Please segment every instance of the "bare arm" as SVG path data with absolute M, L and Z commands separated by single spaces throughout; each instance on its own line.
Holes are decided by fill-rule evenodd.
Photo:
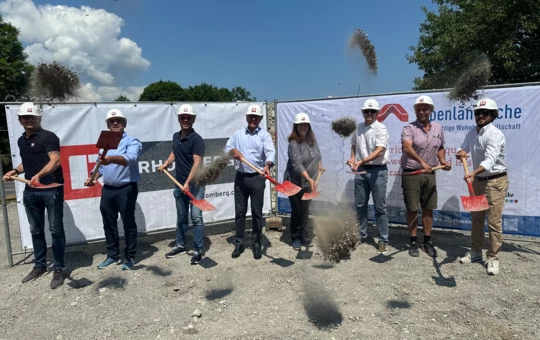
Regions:
M 5 174 L 4 173 L 3 180 L 6 181 L 13 181 L 9 178 L 12 176 L 16 176 L 19 174 L 25 173 L 24 172 L 24 170 L 22 162 L 20 165 L 9 171 Z
M 402 146 L 403 152 L 404 152 L 411 158 L 415 160 L 421 164 L 423 168 L 427 170 L 428 174 L 432 172 L 431 166 L 417 154 L 413 147 L 413 142 L 410 140 L 403 140 L 402 142 Z
M 46 176 L 50 174 L 59 168 L 61 164 L 60 161 L 60 152 L 58 151 L 50 151 L 52 152 L 48 152 L 49 159 L 50 159 L 48 163 L 42 169 L 42 170 L 31 179 L 31 182 L 35 182 L 40 183 L 40 178 Z
M 158 168 L 158 171 L 163 171 L 169 167 L 174 161 L 174 152 L 171 151 L 171 152 L 168 157 L 166 161 Z
M 184 191 L 187 190 L 189 190 L 189 184 L 196 175 L 198 168 L 201 163 L 202 159 L 202 156 L 198 155 L 193 155 L 193 158 L 194 162 L 187 179 L 184 185 Z

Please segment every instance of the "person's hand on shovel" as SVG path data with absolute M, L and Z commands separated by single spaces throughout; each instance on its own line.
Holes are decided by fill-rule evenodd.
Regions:
M 7 182 L 10 182 L 15 181 L 10 177 L 17 177 L 18 175 L 17 171 L 15 170 L 10 170 L 4 175 L 2 179 Z
M 362 160 L 358 160 L 360 161 L 354 162 L 353 163 L 352 162 L 351 169 L 353 172 L 357 172 L 359 167 L 361 167 L 364 163 L 364 161 Z
M 235 149 L 231 149 L 229 153 L 233 158 L 239 161 L 241 161 L 244 157 L 242 153 L 239 150 Z
M 31 187 L 35 187 L 38 185 L 34 185 L 34 183 L 39 185 L 40 183 L 41 185 L 40 181 L 40 177 L 38 174 L 36 175 L 30 179 L 30 183 L 32 183 L 28 185 Z
M 445 166 L 442 170 L 446 171 L 450 171 L 451 169 L 451 164 L 445 161 L 439 161 L 439 162 L 441 166 Z
M 467 153 L 463 150 L 461 150 L 457 153 L 456 154 L 456 158 L 462 162 L 466 162 L 468 157 Z M 467 182 L 472 182 L 475 176 L 474 171 L 464 175 L 464 180 Z
M 85 180 L 84 185 L 85 186 L 89 187 L 94 186 L 97 184 L 97 179 L 93 181 L 91 180 L 92 176 L 89 177 Z
M 433 172 L 432 168 L 429 164 L 424 161 L 422 162 L 421 163 L 422 167 L 425 169 L 427 174 L 429 174 Z

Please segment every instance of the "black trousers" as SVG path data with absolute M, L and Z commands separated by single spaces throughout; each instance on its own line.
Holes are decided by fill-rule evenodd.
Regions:
M 309 208 L 312 200 L 303 200 L 301 199 L 306 190 L 302 189 L 296 194 L 292 196 L 289 196 L 291 207 L 291 213 L 290 228 L 291 238 L 293 242 L 296 240 L 304 241 L 309 239 L 309 233 L 307 229 L 308 225 L 309 215 Z
M 103 185 L 100 207 L 103 220 L 104 230 L 106 241 L 107 251 L 107 255 L 115 260 L 119 260 L 119 249 L 118 216 L 120 213 L 124 227 L 124 233 L 126 246 L 124 253 L 126 260 L 134 258 L 136 253 L 137 237 L 137 226 L 135 220 L 135 209 L 138 192 L 138 187 L 136 182 L 119 187 L 116 187 L 107 185 Z
M 261 246 L 261 242 L 263 222 L 263 214 L 262 210 L 264 201 L 264 194 L 266 179 L 256 173 L 244 173 L 236 171 L 234 190 L 235 206 L 235 218 L 236 238 L 235 243 L 239 245 L 244 243 L 246 214 L 247 212 L 248 198 L 251 199 L 252 226 L 252 232 L 253 244 Z

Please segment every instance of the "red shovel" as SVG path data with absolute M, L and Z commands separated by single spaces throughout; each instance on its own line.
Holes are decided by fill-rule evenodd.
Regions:
M 475 196 L 471 181 L 467 181 L 468 188 L 470 196 L 461 196 L 462 205 L 466 211 L 483 211 L 489 209 L 489 205 L 487 199 L 488 198 L 484 195 Z M 462 159 L 462 161 L 465 173 L 467 175 L 469 174 L 468 167 L 466 163 L 466 159 Z
M 36 182 L 31 182 L 30 180 L 26 180 L 26 179 L 13 176 L 10 176 L 10 179 L 25 183 L 37 189 L 48 189 L 63 186 L 63 184 L 55 183 L 47 184 L 43 184 Z
M 184 187 L 165 169 L 163 172 L 190 198 L 192 204 L 199 208 L 200 210 L 205 211 L 211 211 L 216 209 L 214 206 L 204 199 L 198 200 L 187 190 L 184 191 Z
M 248 165 L 251 168 L 261 175 L 263 175 L 274 184 L 274 188 L 275 190 L 284 194 L 288 196 L 292 196 L 298 193 L 301 189 L 299 186 L 297 186 L 288 180 L 280 184 L 278 181 L 273 178 L 267 175 L 264 175 L 264 172 L 259 169 L 253 165 L 243 158 L 242 157 L 241 161 Z
M 101 167 L 102 161 L 107 154 L 108 150 L 117 148 L 121 140 L 123 133 L 104 130 L 101 133 L 96 144 L 96 147 L 104 150 L 100 157 L 100 159 L 96 165 L 89 182 L 94 182 L 98 176 L 100 167 Z
M 304 193 L 302 197 L 302 200 L 311 200 L 317 198 L 320 194 L 321 193 L 316 191 L 319 180 L 322 174 L 326 169 L 324 167 L 323 169 L 319 171 L 315 183 L 314 191 L 308 193 Z

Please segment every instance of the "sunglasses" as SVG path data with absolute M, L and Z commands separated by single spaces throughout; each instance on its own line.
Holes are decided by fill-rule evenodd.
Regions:
M 379 111 L 375 110 L 369 109 L 367 110 L 363 110 L 362 113 L 365 114 L 375 114 Z
M 476 110 L 474 113 L 475 116 L 491 116 L 491 112 L 490 110 L 486 110 L 480 109 L 482 110 Z
M 109 119 L 109 122 L 114 124 L 115 123 L 119 123 L 123 124 L 124 122 L 124 120 L 120 118 L 113 118 Z

